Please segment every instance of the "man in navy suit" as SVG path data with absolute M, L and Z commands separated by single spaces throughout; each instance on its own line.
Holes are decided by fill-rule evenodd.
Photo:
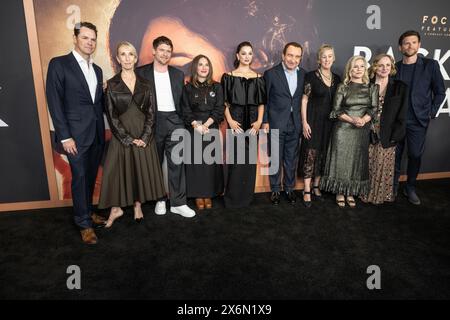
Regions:
M 82 241 L 88 244 L 97 244 L 97 238 L 93 228 L 93 224 L 103 224 L 105 219 L 93 213 L 92 206 L 92 200 L 97 172 L 102 156 L 104 145 L 102 70 L 93 61 L 91 56 L 96 49 L 97 31 L 95 25 L 87 22 L 82 22 L 75 25 L 73 38 L 74 50 L 67 55 L 53 58 L 49 64 L 46 85 L 46 93 L 48 106 L 55 130 L 56 143 L 61 143 L 68 157 L 72 175 L 72 195 L 74 211 L 74 219 L 76 224 L 80 229 Z
M 301 129 L 300 108 L 300 102 L 303 92 L 305 72 L 299 65 L 302 57 L 303 49 L 301 45 L 295 42 L 290 42 L 285 45 L 282 56 L 282 62 L 264 73 L 267 93 L 267 102 L 264 115 L 263 124 L 263 130 L 271 130 L 271 135 L 277 135 L 279 148 L 278 167 L 277 172 L 269 177 L 272 194 L 271 195 L 271 200 L 274 205 L 278 205 L 280 201 L 281 183 L 281 167 L 283 167 L 283 189 L 286 195 L 288 201 L 293 205 L 296 201 L 296 197 L 294 191 L 296 176 L 296 167 L 298 155 L 299 143 Z M 274 130 L 278 129 L 278 135 Z M 273 149 L 272 145 L 269 149 Z M 272 159 L 275 157 L 271 155 Z M 273 137 L 269 140 L 272 141 Z
M 408 155 L 407 176 L 407 182 L 404 192 L 410 202 L 416 205 L 420 205 L 420 199 L 417 195 L 415 189 L 416 179 L 420 169 L 421 158 L 424 151 L 426 134 L 430 119 L 435 118 L 440 106 L 445 98 L 445 88 L 443 79 L 438 62 L 434 60 L 418 56 L 418 51 L 420 47 L 420 34 L 416 31 L 409 30 L 403 33 L 399 39 L 399 49 L 403 55 L 402 61 L 397 61 L 396 66 L 398 71 L 396 78 L 404 82 L 409 85 L 410 91 L 409 107 L 407 113 L 407 130 L 405 139 L 397 144 L 395 173 L 394 184 L 394 193 L 397 194 L 403 150 L 406 142 Z

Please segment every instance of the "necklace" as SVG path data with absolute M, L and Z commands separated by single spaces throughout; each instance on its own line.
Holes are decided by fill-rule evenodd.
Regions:
M 331 81 L 332 77 L 332 75 L 331 71 L 329 76 L 327 76 L 322 72 L 320 68 L 319 69 L 319 73 L 322 74 L 320 75 L 326 79 L 326 80 Z

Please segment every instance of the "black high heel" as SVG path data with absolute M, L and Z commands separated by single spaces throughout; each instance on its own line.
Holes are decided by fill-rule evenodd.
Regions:
M 143 216 L 139 218 L 134 218 L 134 221 L 137 223 L 141 223 L 143 219 Z M 134 214 L 136 217 L 136 206 L 134 209 Z M 140 210 L 143 215 L 142 211 L 142 209 Z
M 313 193 L 310 191 L 303 191 L 303 203 L 306 208 L 310 208 L 312 206 L 312 202 L 311 200 L 309 201 L 305 201 L 304 199 L 304 195 L 307 194 L 311 195 Z
M 316 199 L 317 197 L 317 200 L 321 201 L 325 200 L 323 198 L 323 195 L 322 194 L 318 195 L 314 192 L 313 194 Z M 313 186 L 313 189 L 316 189 L 320 191 L 319 186 Z

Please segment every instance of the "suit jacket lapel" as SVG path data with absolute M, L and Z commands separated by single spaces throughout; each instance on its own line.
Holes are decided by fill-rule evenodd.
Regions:
M 301 69 L 299 68 L 296 73 L 297 73 L 297 85 L 294 95 L 294 97 L 298 95 L 300 90 L 300 87 L 303 85 L 300 83 Z
M 276 70 L 281 82 L 284 84 L 285 88 L 290 96 L 291 96 L 289 85 L 283 68 L 282 63 L 281 63 L 277 66 Z
M 101 95 L 103 88 L 102 78 L 101 74 L 100 69 L 101 68 L 94 64 L 93 65 L 94 69 L 97 79 L 97 85 L 96 90 L 95 99 L 94 103 L 97 103 Z
M 413 76 L 413 82 L 411 90 L 414 90 L 418 84 L 422 79 L 421 80 L 421 76 L 423 73 L 424 66 L 423 59 L 420 57 L 417 58 L 417 59 L 415 68 Z
M 389 79 L 386 90 L 385 95 L 385 100 L 388 97 L 394 96 L 395 94 L 395 92 L 393 92 L 394 86 L 394 81 L 390 76 Z
M 157 99 L 154 75 L 154 64 L 152 63 L 148 65 L 148 67 L 144 73 L 144 78 L 148 80 L 150 82 L 151 88 L 154 93 L 155 110 L 157 110 Z
M 70 52 L 71 62 L 71 66 L 74 72 L 79 79 L 82 86 L 85 90 L 86 93 L 92 102 L 92 99 L 89 88 L 88 84 L 80 66 L 74 55 L 71 53 Z
M 179 101 L 178 97 L 175 96 L 179 90 L 177 90 L 178 83 L 177 82 L 172 71 L 170 65 L 168 69 L 169 73 L 170 82 L 171 84 L 171 88 L 173 99 L 174 102 Z M 175 106 L 176 108 L 176 105 Z

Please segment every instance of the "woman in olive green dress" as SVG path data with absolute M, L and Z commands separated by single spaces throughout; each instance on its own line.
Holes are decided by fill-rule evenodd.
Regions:
M 378 103 L 378 85 L 369 82 L 366 59 L 361 56 L 353 56 L 347 63 L 345 69 L 344 82 L 338 85 L 330 118 L 337 120 L 333 128 L 328 149 L 324 175 L 321 181 L 321 189 L 336 194 L 336 201 L 339 207 L 344 207 L 346 202 L 351 207 L 356 207 L 354 196 L 366 195 L 369 190 L 369 181 L 368 154 L 370 122 L 377 109 Z
M 149 82 L 137 76 L 134 71 L 134 67 L 137 61 L 136 49 L 128 42 L 121 42 L 117 47 L 117 58 L 122 70 L 108 81 L 106 96 L 106 115 L 113 135 L 109 145 L 105 161 L 99 203 L 98 208 L 111 208 L 110 215 L 105 227 L 111 227 L 115 219 L 123 215 L 121 207 L 134 206 L 134 218 L 138 223 L 143 217 L 141 203 L 162 197 L 165 193 L 162 173 L 153 136 L 154 118 L 154 93 Z

